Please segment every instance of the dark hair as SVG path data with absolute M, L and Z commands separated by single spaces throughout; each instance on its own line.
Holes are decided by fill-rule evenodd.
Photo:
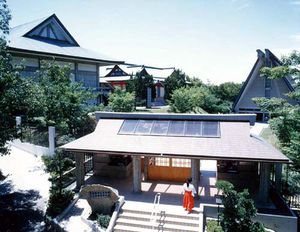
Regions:
M 189 187 L 189 184 L 192 182 L 192 178 L 187 178 L 186 181 L 187 187 Z

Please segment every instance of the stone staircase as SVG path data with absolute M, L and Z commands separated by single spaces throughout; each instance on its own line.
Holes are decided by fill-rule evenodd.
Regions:
M 194 232 L 199 231 L 199 213 L 186 214 L 180 206 L 181 212 L 177 212 L 172 210 L 162 211 L 157 215 L 157 220 L 153 231 L 152 228 L 153 223 L 150 221 L 151 209 L 136 207 L 136 209 L 129 208 L 123 207 L 115 224 L 114 231 L 117 232 L 150 232 L 154 231 L 175 232 Z

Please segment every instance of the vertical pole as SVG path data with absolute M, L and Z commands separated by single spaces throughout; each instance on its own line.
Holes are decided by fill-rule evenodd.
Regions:
M 260 163 L 260 176 L 259 193 L 259 201 L 263 204 L 264 204 L 268 203 L 269 197 L 270 180 L 270 176 L 271 164 L 269 163 Z
M 85 174 L 84 165 L 84 160 L 85 156 L 84 153 L 76 153 L 75 156 L 75 165 L 76 171 L 75 169 L 76 181 L 76 188 L 79 189 L 80 189 L 81 186 L 84 185 L 84 178 Z
M 146 106 L 147 108 L 151 108 L 152 95 L 152 91 L 150 87 L 147 87 L 147 97 Z
M 148 179 L 148 171 L 149 157 L 146 157 L 145 155 L 144 160 L 144 181 L 147 181 Z
M 275 187 L 278 193 L 279 192 L 280 194 L 282 187 L 282 181 L 281 183 L 282 177 L 282 165 L 281 163 L 277 163 L 276 165 L 275 163 Z
M 48 127 L 49 139 L 49 151 L 50 155 L 54 155 L 55 151 L 55 128 L 54 126 L 50 126 Z
M 132 156 L 133 160 L 133 192 L 137 193 L 141 192 L 141 157 L 137 155 L 134 155 Z
M 200 177 L 199 179 L 200 164 L 200 160 L 198 159 L 191 159 L 191 171 L 192 183 L 194 186 L 196 190 L 198 196 L 199 182 Z
M 16 132 L 18 137 L 21 137 L 21 141 L 22 140 L 22 136 L 21 125 L 21 116 L 16 116 Z

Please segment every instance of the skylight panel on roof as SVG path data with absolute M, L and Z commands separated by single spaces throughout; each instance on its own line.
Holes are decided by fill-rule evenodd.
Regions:
M 188 121 L 186 122 L 185 135 L 188 136 L 201 136 L 202 134 L 202 122 L 198 121 Z
M 167 134 L 170 121 L 157 120 L 156 122 L 155 120 L 151 131 L 151 135 L 165 135 Z
M 168 133 L 166 134 L 170 135 L 179 136 L 183 136 L 184 134 L 185 121 L 171 121 L 169 126 Z
M 138 120 L 124 120 L 124 121 L 119 131 L 119 134 L 134 134 L 136 126 L 137 126 L 138 122 Z
M 217 122 L 211 122 L 205 121 L 207 122 L 202 122 L 202 136 L 205 137 L 215 137 L 219 136 L 219 123 Z
M 135 131 L 135 134 L 150 134 L 151 129 L 153 124 L 153 120 L 139 120 L 138 126 L 137 127 Z
M 220 126 L 219 122 L 215 121 L 194 121 L 160 120 L 137 120 L 129 119 L 124 121 L 119 131 L 119 134 L 123 134 L 146 135 L 171 136 L 194 137 L 220 137 Z

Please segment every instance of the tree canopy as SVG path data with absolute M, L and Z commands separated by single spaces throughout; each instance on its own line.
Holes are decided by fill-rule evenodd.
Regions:
M 169 100 L 170 100 L 172 95 L 175 90 L 186 86 L 186 81 L 188 76 L 185 73 L 178 69 L 176 69 L 165 81 L 164 85 L 165 87 L 165 98 Z
M 299 104 L 291 105 L 286 100 L 274 98 L 269 99 L 263 98 L 257 98 L 253 100 L 264 110 L 270 112 L 271 118 L 269 122 L 271 128 L 279 139 L 281 150 L 294 162 L 291 166 L 293 172 L 292 175 L 296 178 L 289 183 L 300 185 L 300 180 L 299 176 L 300 170 L 300 108 Z M 282 58 L 283 65 L 281 66 L 270 68 L 263 68 L 261 71 L 262 75 L 266 76 L 271 79 L 276 79 L 285 77 L 289 77 L 293 79 L 293 82 L 295 91 L 288 93 L 287 96 L 299 103 L 300 101 L 300 52 L 295 51 L 290 54 Z
M 245 189 L 241 192 L 237 192 L 234 187 L 230 182 L 226 181 L 218 181 L 216 184 L 217 189 L 222 192 L 221 200 L 224 206 L 224 210 L 220 213 L 221 217 L 221 226 L 224 232 L 229 232 L 233 231 L 240 232 L 263 232 L 265 231 L 261 223 L 252 221 L 253 217 L 255 217 L 257 213 L 253 200 L 250 197 L 248 190 Z

